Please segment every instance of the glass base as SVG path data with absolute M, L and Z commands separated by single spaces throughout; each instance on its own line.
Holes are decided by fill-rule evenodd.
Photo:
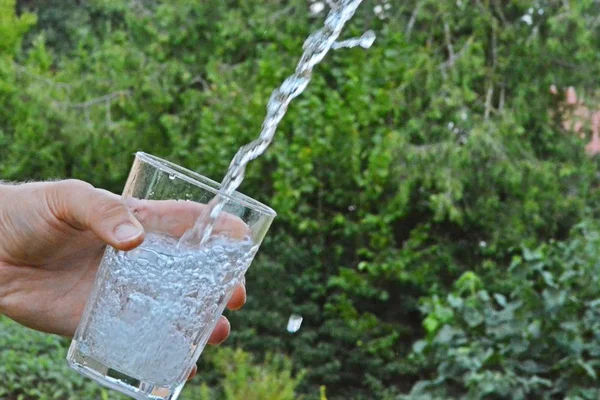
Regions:
M 176 400 L 184 386 L 185 382 L 175 385 L 167 387 L 156 385 L 154 383 L 131 377 L 112 368 L 92 357 L 80 351 L 77 341 L 74 340 L 70 346 L 67 358 L 70 367 L 81 374 L 108 388 L 118 391 L 135 399 L 140 400 Z

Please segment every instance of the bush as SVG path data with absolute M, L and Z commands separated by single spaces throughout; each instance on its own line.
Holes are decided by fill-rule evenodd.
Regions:
M 0 398 L 4 399 L 25 400 L 73 400 L 85 398 L 94 399 L 125 399 L 125 397 L 108 391 L 70 369 L 66 361 L 66 340 L 53 335 L 48 335 L 25 328 L 9 320 L 5 317 L 0 316 L 0 382 Z
M 454 398 L 489 399 L 493 398 L 512 399 L 597 399 L 600 395 L 598 384 L 600 345 L 600 267 L 597 250 L 600 246 L 600 227 L 595 224 L 582 224 L 575 228 L 570 238 L 563 242 L 551 242 L 532 249 L 524 247 L 520 255 L 514 255 L 512 263 L 497 290 L 486 290 L 474 274 L 466 274 L 458 281 L 454 291 L 443 299 L 435 297 L 424 304 L 426 339 L 415 343 L 413 356 L 422 363 L 424 369 L 433 369 L 435 378 L 418 382 L 407 399 L 449 399 Z
M 292 377 L 292 365 L 290 359 L 280 356 L 267 355 L 264 362 L 260 364 L 253 364 L 253 357 L 240 349 L 233 350 L 228 348 L 221 348 L 209 357 L 212 361 L 211 370 L 216 371 L 220 376 L 218 389 L 211 389 L 205 384 L 199 387 L 187 389 L 182 398 L 202 400 L 220 399 L 227 400 L 290 400 L 301 399 L 304 397 L 296 395 L 295 391 L 302 378 L 302 374 Z
M 105 389 L 70 369 L 66 361 L 66 350 L 70 341 L 53 335 L 48 335 L 25 328 L 0 315 L 0 398 L 10 400 L 45 400 L 106 399 L 125 400 L 126 397 Z M 186 385 L 181 395 L 182 399 L 205 400 L 217 399 L 230 400 L 292 400 L 303 398 L 296 395 L 295 391 L 303 375 L 293 376 L 291 361 L 280 355 L 267 355 L 265 361 L 259 364 L 253 362 L 253 357 L 240 349 L 234 350 L 226 348 L 206 348 L 204 358 L 210 373 L 218 375 L 218 389 L 195 383 L 198 378 Z M 200 369 L 199 376 L 205 372 Z

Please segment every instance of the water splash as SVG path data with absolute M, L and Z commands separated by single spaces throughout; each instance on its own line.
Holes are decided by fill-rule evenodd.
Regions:
M 267 113 L 262 125 L 261 133 L 257 139 L 241 147 L 232 160 L 221 185 L 221 193 L 211 200 L 203 213 L 198 219 L 194 227 L 186 232 L 178 242 L 187 246 L 202 244 L 210 237 L 214 223 L 217 217 L 222 210 L 229 196 L 238 188 L 243 181 L 247 164 L 265 152 L 272 141 L 277 128 L 284 116 L 291 101 L 305 90 L 311 80 L 313 68 L 319 63 L 334 46 L 345 24 L 355 13 L 362 0 L 340 0 L 331 9 L 324 23 L 324 27 L 310 35 L 303 44 L 303 53 L 293 75 L 287 78 L 279 88 L 273 91 L 267 105 Z M 368 32 L 359 39 L 359 45 L 369 47 L 374 40 L 374 32 Z
M 141 246 L 129 252 L 122 252 L 109 248 L 104 259 L 108 273 L 101 291 L 95 291 L 91 298 L 92 312 L 87 314 L 87 321 L 83 324 L 85 328 L 76 340 L 84 347 L 83 353 L 107 365 L 117 367 L 123 374 L 142 378 L 164 386 L 178 384 L 185 361 L 199 356 L 207 341 L 213 325 L 225 307 L 226 300 L 238 285 L 251 262 L 256 249 L 249 238 L 242 241 L 219 237 L 212 237 L 213 245 L 188 251 L 174 252 L 175 239 L 150 232 Z
M 288 320 L 287 329 L 288 333 L 293 333 L 297 332 L 300 328 L 303 321 L 303 317 L 301 315 L 295 314 L 291 314 Z
M 351 48 L 359 46 L 366 49 L 370 48 L 375 41 L 376 37 L 374 31 L 370 30 L 366 32 L 361 36 L 362 37 L 349 39 L 339 42 L 335 42 L 331 48 L 335 50 L 342 48 Z

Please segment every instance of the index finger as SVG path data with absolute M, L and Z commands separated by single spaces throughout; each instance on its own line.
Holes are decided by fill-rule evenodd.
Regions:
M 208 205 L 190 201 L 168 200 L 143 200 L 132 198 L 127 198 L 126 204 L 147 231 L 167 234 L 178 238 L 194 226 L 199 217 L 203 215 L 203 212 Z M 235 239 L 243 239 L 248 236 L 250 232 L 250 227 L 240 218 L 227 212 L 221 212 L 216 219 L 212 235 L 223 235 Z

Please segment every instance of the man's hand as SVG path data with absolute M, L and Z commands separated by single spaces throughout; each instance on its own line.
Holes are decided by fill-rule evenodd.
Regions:
M 32 183 L 17 185 L 0 185 L 0 312 L 20 323 L 36 330 L 68 336 L 72 336 L 76 329 L 92 286 L 106 243 L 120 250 L 132 250 L 144 241 L 144 229 L 153 231 L 160 230 L 179 236 L 192 225 L 202 209 L 201 204 L 171 201 L 133 201 L 127 204 L 117 195 L 94 187 L 82 181 L 68 180 L 56 182 Z M 230 216 L 220 220 L 214 230 L 233 235 L 244 235 L 247 228 L 239 219 Z M 230 326 L 226 318 L 222 316 L 209 340 L 210 345 L 223 342 L 229 334 Z M 246 293 L 243 285 L 237 288 L 228 305 L 228 309 L 238 309 L 245 303 Z

